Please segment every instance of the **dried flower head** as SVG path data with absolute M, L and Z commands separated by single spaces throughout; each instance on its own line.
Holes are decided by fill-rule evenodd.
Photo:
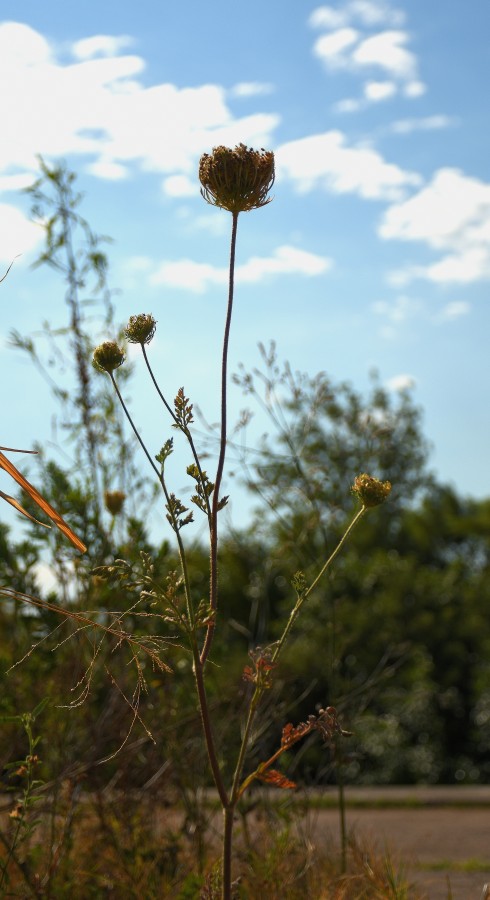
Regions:
M 125 354 L 119 347 L 116 342 L 111 341 L 107 341 L 98 346 L 94 351 L 93 356 L 93 365 L 100 371 L 106 372 L 110 374 L 117 368 L 123 364 L 125 359 Z
M 122 511 L 123 505 L 127 495 L 122 491 L 114 490 L 116 491 L 107 491 L 104 492 L 104 500 L 106 508 L 111 515 L 116 516 Z
M 156 331 L 156 319 L 150 314 L 131 315 L 129 321 L 124 333 L 128 342 L 141 345 L 150 343 Z
M 391 490 L 391 484 L 388 480 L 383 482 L 367 474 L 364 473 L 357 476 L 352 487 L 352 491 L 356 494 L 363 505 L 367 508 L 374 507 L 384 502 L 388 496 Z
M 260 208 L 270 202 L 269 192 L 274 182 L 275 173 L 273 152 L 262 149 L 258 151 L 248 148 L 243 144 L 239 144 L 233 149 L 222 146 L 214 148 L 212 154 L 205 154 L 201 157 L 199 165 L 199 176 L 202 187 L 201 193 L 205 200 L 211 204 L 234 213 Z

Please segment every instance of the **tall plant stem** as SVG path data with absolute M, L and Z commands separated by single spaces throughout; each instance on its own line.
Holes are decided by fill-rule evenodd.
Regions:
M 282 650 L 291 629 L 297 617 L 302 606 L 307 599 L 338 554 L 343 546 L 349 535 L 366 511 L 364 504 L 358 511 L 350 523 L 340 540 L 315 579 L 306 591 L 298 596 L 298 599 L 293 609 L 280 639 L 277 644 L 271 659 L 272 664 L 276 662 Z
M 238 212 L 233 212 L 232 217 L 232 227 L 230 247 L 228 304 L 223 343 L 221 377 L 221 418 L 220 449 L 214 489 L 212 497 L 210 528 L 210 605 L 214 615 L 207 629 L 205 640 L 201 653 L 201 664 L 204 666 L 211 648 L 215 627 L 215 618 L 218 602 L 218 564 L 217 559 L 218 537 L 218 516 L 219 496 L 225 461 L 227 437 L 227 371 L 229 338 L 233 306 L 235 255 L 238 218 Z
M 194 639 L 193 644 L 194 672 L 204 734 L 208 756 L 214 780 L 220 799 L 223 810 L 227 809 L 229 805 L 228 795 L 225 788 L 217 756 L 215 742 L 213 734 L 202 665 L 197 644 Z

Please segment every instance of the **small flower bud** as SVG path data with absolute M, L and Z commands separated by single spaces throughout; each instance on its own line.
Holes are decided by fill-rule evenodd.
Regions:
M 118 515 L 122 510 L 126 495 L 123 491 L 110 491 L 106 490 L 104 493 L 104 499 L 106 508 L 111 515 L 114 516 Z
M 116 342 L 107 341 L 100 345 L 94 350 L 93 357 L 93 365 L 100 371 L 106 372 L 110 374 L 117 368 L 123 364 L 125 359 L 125 354 L 119 347 Z
M 128 342 L 141 345 L 150 343 L 155 333 L 157 322 L 151 314 L 140 314 L 130 316 L 129 322 L 124 332 Z
M 204 199 L 211 204 L 234 213 L 256 209 L 269 203 L 272 198 L 267 196 L 274 182 L 275 173 L 273 152 L 263 150 L 257 151 L 240 144 L 233 149 L 222 146 L 214 148 L 212 154 L 205 154 L 201 157 L 199 165 L 199 176 L 202 187 L 201 192 Z
M 388 481 L 383 482 L 367 474 L 363 473 L 356 477 L 351 491 L 356 494 L 364 507 L 369 508 L 382 504 L 388 496 L 391 490 L 391 483 Z

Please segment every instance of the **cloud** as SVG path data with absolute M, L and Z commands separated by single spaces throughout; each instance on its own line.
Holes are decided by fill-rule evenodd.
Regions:
M 274 92 L 274 85 L 269 83 L 249 82 L 241 82 L 232 87 L 229 92 L 229 96 L 240 98 L 246 98 L 254 96 L 268 95 Z
M 394 392 L 399 392 L 411 390 L 416 386 L 417 382 L 416 378 L 410 374 L 403 373 L 392 377 L 385 382 L 387 389 Z
M 245 263 L 236 267 L 235 274 L 236 283 L 248 284 L 260 282 L 271 276 L 296 275 L 311 277 L 326 273 L 333 265 L 332 260 L 288 245 L 284 245 L 277 248 L 271 257 L 252 257 Z M 160 264 L 148 279 L 153 286 L 164 285 L 203 294 L 212 285 L 225 285 L 228 280 L 228 269 L 194 261 L 189 258 L 175 261 L 166 261 Z
M 198 191 L 197 179 L 193 180 L 185 175 L 173 175 L 164 179 L 162 187 L 165 194 L 174 197 L 197 196 Z
M 369 146 L 361 145 L 348 146 L 344 135 L 339 131 L 331 131 L 311 136 L 283 144 L 276 151 L 277 176 L 290 179 L 300 191 L 304 192 L 320 188 L 337 193 L 354 193 L 366 199 L 391 200 L 403 197 L 407 187 L 420 185 L 421 179 L 417 173 L 403 170 L 396 165 L 386 162 L 380 154 Z
M 365 39 L 353 50 L 351 60 L 355 67 L 378 67 L 386 71 L 389 75 L 402 81 L 414 82 L 417 69 L 416 57 L 403 46 L 409 41 L 409 37 L 404 31 L 385 31 Z
M 392 323 L 399 324 L 419 313 L 421 306 L 420 302 L 405 295 L 401 295 L 392 301 L 377 301 L 372 304 L 373 312 L 386 318 Z
M 59 60 L 55 48 L 38 31 L 18 22 L 0 23 L 0 80 L 8 89 L 0 93 L 0 118 L 4 125 L 0 147 L 0 177 L 12 177 L 37 172 L 36 154 L 40 153 L 48 159 L 76 154 L 87 158 L 87 168 L 95 177 L 112 180 L 126 177 L 136 169 L 170 176 L 189 176 L 200 153 L 219 143 L 232 144 L 242 141 L 251 145 L 270 146 L 279 116 L 265 113 L 236 117 L 228 107 L 226 89 L 213 83 L 191 88 L 165 83 L 145 85 L 141 79 L 146 63 L 140 56 L 120 53 L 130 40 L 124 36 L 94 35 L 71 44 L 72 60 Z
M 427 244 L 431 249 L 442 251 L 443 255 L 435 262 L 428 265 L 411 264 L 390 274 L 391 283 L 402 285 L 419 278 L 442 284 L 466 284 L 490 278 L 490 184 L 468 176 L 456 169 L 444 168 L 435 173 L 431 182 L 409 199 L 392 205 L 384 213 L 378 231 L 381 238 L 388 240 L 417 241 Z
M 1 264 L 10 263 L 16 256 L 27 254 L 36 248 L 44 239 L 44 232 L 39 226 L 28 220 L 20 210 L 8 204 L 0 204 L 0 260 Z
M 339 7 L 323 6 L 319 7 L 312 12 L 307 23 L 314 28 L 338 28 L 352 21 L 357 21 L 366 26 L 388 25 L 397 26 L 402 25 L 405 20 L 405 14 L 400 10 L 391 7 L 389 3 L 370 0 L 350 0 Z
M 395 134 L 404 135 L 413 133 L 415 131 L 425 131 L 440 130 L 452 127 L 457 127 L 460 119 L 443 114 L 436 114 L 431 116 L 419 118 L 411 118 L 398 120 L 392 123 L 387 130 Z
M 108 35 L 98 35 L 93 37 L 80 40 L 73 44 L 72 49 L 72 53 L 77 59 L 84 60 L 92 58 L 96 56 L 114 56 L 121 50 L 132 45 L 133 41 L 131 37 L 126 35 L 117 37 Z
M 443 308 L 438 317 L 438 321 L 452 321 L 461 317 L 469 314 L 471 310 L 471 305 L 465 301 L 452 301 Z
M 359 108 L 370 102 L 377 102 L 400 92 L 407 98 L 418 98 L 426 89 L 418 74 L 418 62 L 416 56 L 407 46 L 410 42 L 410 34 L 400 27 L 405 19 L 403 12 L 392 7 L 386 3 L 367 0 L 351 0 L 337 7 L 323 6 L 313 11 L 308 21 L 310 26 L 325 31 L 313 44 L 313 53 L 330 70 L 343 70 L 365 77 L 368 73 L 377 71 L 384 76 L 383 80 L 370 80 L 363 84 L 364 101 Z M 336 111 L 354 111 L 353 107 L 340 109 L 337 103 Z M 383 83 L 387 87 L 377 87 Z
M 390 98 L 396 93 L 397 89 L 395 82 L 389 81 L 376 82 L 367 82 L 364 86 L 364 93 L 367 100 L 373 102 L 379 102 Z

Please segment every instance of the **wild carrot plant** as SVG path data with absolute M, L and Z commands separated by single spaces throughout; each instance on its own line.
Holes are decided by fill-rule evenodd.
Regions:
M 369 508 L 382 504 L 392 486 L 364 473 L 356 477 L 352 488 L 360 503 L 359 509 L 311 582 L 299 571 L 293 576 L 291 611 L 278 640 L 253 652 L 250 664 L 244 667 L 243 678 L 250 686 L 247 712 L 231 782 L 226 782 L 223 761 L 227 753 L 219 744 L 208 695 L 208 669 L 212 656 L 215 631 L 219 626 L 219 515 L 229 499 L 221 492 L 224 471 L 228 434 L 227 415 L 228 351 L 234 300 L 235 258 L 239 215 L 262 207 L 271 201 L 270 191 L 274 182 L 274 157 L 272 152 L 252 150 L 241 144 L 233 149 L 220 146 L 201 158 L 199 168 L 202 196 L 208 203 L 231 213 L 228 296 L 222 348 L 219 444 L 216 472 L 212 480 L 204 468 L 193 437 L 193 405 L 181 387 L 172 403 L 164 396 L 153 370 L 147 349 L 154 335 L 157 322 L 151 314 L 144 313 L 131 316 L 125 332 L 126 341 L 139 346 L 151 380 L 161 400 L 171 425 L 187 442 L 193 459 L 186 472 L 195 485 L 191 502 L 207 519 L 209 547 L 209 592 L 207 598 L 196 597 L 189 578 L 186 548 L 182 532 L 193 519 L 193 513 L 172 490 L 167 480 L 166 463 L 173 450 L 173 438 L 169 438 L 154 457 L 147 448 L 128 408 L 116 372 L 125 363 L 125 351 L 117 342 L 107 341 L 96 348 L 93 357 L 94 367 L 108 375 L 122 407 L 163 493 L 167 519 L 178 546 L 179 571 L 170 571 L 163 582 L 155 578 L 151 558 L 142 553 L 142 568 L 138 572 L 123 559 L 116 559 L 113 565 L 96 568 L 96 574 L 139 592 L 136 605 L 143 604 L 141 615 L 162 617 L 166 621 L 192 656 L 193 673 L 210 769 L 223 812 L 223 839 L 220 881 L 222 900 L 230 900 L 233 894 L 233 833 L 237 803 L 253 782 L 257 781 L 285 788 L 295 787 L 292 781 L 274 767 L 281 755 L 314 731 L 327 744 L 332 745 L 342 734 L 335 708 L 328 706 L 298 725 L 285 724 L 278 750 L 246 774 L 247 757 L 254 740 L 254 726 L 261 701 L 271 685 L 284 647 L 305 604 L 329 569 L 349 536 Z

